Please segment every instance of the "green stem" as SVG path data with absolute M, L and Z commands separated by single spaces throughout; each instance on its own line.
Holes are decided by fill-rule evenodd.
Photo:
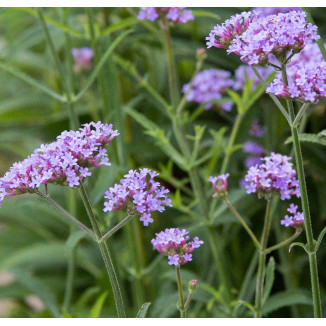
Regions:
M 233 126 L 231 134 L 226 151 L 226 155 L 225 155 L 223 160 L 221 169 L 220 174 L 224 174 L 225 173 L 228 166 L 231 155 L 231 150 L 234 145 L 239 129 L 241 122 L 243 118 L 243 114 L 241 113 L 240 112 L 237 116 Z
M 101 237 L 101 241 L 104 242 L 107 240 L 122 227 L 131 220 L 134 216 L 135 215 L 128 215 L 128 216 L 115 226 L 109 231 L 106 234 Z
M 176 69 L 175 62 L 172 49 L 170 33 L 169 27 L 167 22 L 163 22 L 163 28 L 165 45 L 168 56 L 169 79 L 169 88 L 171 101 L 173 109 L 174 111 L 177 107 L 177 103 L 179 102 L 179 91 L 177 79 L 177 74 Z
M 298 229 L 291 237 L 277 244 L 266 249 L 265 248 L 265 253 L 268 254 L 275 250 L 276 250 L 285 246 L 293 242 L 301 233 L 303 231 Z
M 298 175 L 300 187 L 301 197 L 301 202 L 305 219 L 305 229 L 309 254 L 310 273 L 311 279 L 312 291 L 314 310 L 314 314 L 315 318 L 321 318 L 322 314 L 320 292 L 318 274 L 317 262 L 314 238 L 313 237 L 313 233 L 310 213 L 309 208 L 309 203 L 307 190 L 305 178 L 302 154 L 301 147 L 299 139 L 298 127 L 294 126 L 293 122 L 295 119 L 295 114 L 292 100 L 287 100 L 287 103 L 291 121 L 290 127 L 293 141 Z M 288 82 L 286 72 L 286 65 L 282 65 L 282 70 L 283 80 L 286 85 L 288 85 Z
M 261 241 L 261 250 L 259 254 L 258 270 L 256 284 L 256 290 L 255 309 L 256 313 L 255 318 L 261 318 L 262 316 L 263 302 L 264 280 L 265 268 L 266 254 L 265 250 L 267 245 L 269 234 L 271 222 L 271 207 L 272 199 L 268 199 L 266 209 L 263 231 Z
M 230 210 L 233 214 L 238 220 L 244 228 L 252 240 L 258 251 L 261 250 L 261 246 L 259 242 L 254 234 L 250 228 L 235 208 L 226 197 L 224 200 L 225 204 L 226 203 Z
M 123 319 L 126 315 L 122 296 L 117 277 L 113 264 L 108 247 L 105 243 L 101 242 L 102 235 L 96 218 L 93 211 L 86 192 L 84 187 L 83 185 L 79 188 L 82 199 L 94 231 L 97 237 L 99 247 L 105 264 L 112 288 L 116 306 L 118 317 Z
M 180 317 L 182 318 L 186 318 L 186 314 L 184 301 L 182 285 L 180 271 L 180 266 L 176 266 L 175 269 L 176 269 L 177 281 L 179 295 L 180 303 Z
M 62 207 L 48 195 L 46 195 L 40 192 L 37 193 L 37 194 L 48 201 L 51 204 L 59 211 L 64 215 L 66 216 L 72 221 L 81 229 L 86 232 L 95 240 L 96 240 L 96 234 L 87 227 L 82 223 L 74 217 Z
M 54 58 L 57 69 L 59 73 L 61 82 L 65 91 L 65 95 L 67 99 L 67 103 L 70 120 L 71 124 L 74 128 L 78 128 L 79 124 L 78 120 L 77 115 L 74 111 L 73 104 L 73 99 L 72 101 L 73 96 L 71 92 L 70 91 L 69 84 L 66 77 L 60 61 L 59 57 L 57 53 L 52 39 L 48 30 L 44 16 L 41 8 L 37 8 L 37 12 L 44 32 L 52 54 Z

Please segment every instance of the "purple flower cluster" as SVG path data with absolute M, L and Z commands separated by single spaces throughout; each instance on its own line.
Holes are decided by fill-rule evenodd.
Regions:
M 241 90 L 244 88 L 245 82 L 246 80 L 250 81 L 254 81 L 253 82 L 252 88 L 254 89 L 260 84 L 259 80 L 250 66 L 246 65 L 240 65 L 235 71 L 235 82 L 233 86 L 234 90 Z M 271 66 L 267 66 L 265 67 L 257 67 L 257 70 L 264 80 L 265 79 L 271 74 L 275 71 L 274 70 Z
M 289 199 L 295 194 L 298 198 L 301 196 L 300 191 L 299 182 L 296 177 L 296 172 L 293 168 L 293 164 L 289 162 L 291 158 L 287 156 L 275 153 L 271 153 L 271 155 L 261 159 L 264 163 L 250 167 L 245 177 L 245 187 L 248 194 L 253 193 L 257 193 L 259 198 L 265 197 L 269 199 L 272 194 L 279 193 L 281 197 L 281 200 Z
M 88 47 L 84 47 L 82 48 L 72 48 L 71 51 L 72 54 L 74 59 L 74 66 L 73 68 L 76 73 L 83 71 L 81 70 L 86 70 L 90 69 L 91 65 L 91 60 L 93 57 L 93 49 Z
M 204 242 L 198 239 L 198 237 L 194 237 L 192 242 L 186 242 L 191 238 L 186 234 L 190 233 L 185 230 L 186 229 L 180 230 L 177 228 L 171 228 L 156 234 L 156 238 L 151 240 L 152 245 L 161 253 L 167 256 L 169 260 L 168 264 L 178 266 L 186 263 L 192 260 L 192 253 L 195 249 L 200 247 Z
M 326 96 L 326 66 L 325 61 L 319 64 L 309 68 L 298 66 L 292 67 L 292 78 L 289 79 L 289 84 L 288 86 L 284 83 L 281 75 L 278 75 L 268 87 L 266 92 L 275 94 L 276 96 L 296 99 L 304 102 L 308 102 L 317 103 L 321 98 Z
M 271 55 L 275 55 L 279 59 L 284 61 L 289 53 L 298 53 L 307 45 L 320 38 L 317 33 L 317 27 L 306 21 L 306 12 L 301 12 L 294 11 L 287 13 L 281 13 L 277 15 L 271 15 L 264 17 L 260 17 L 252 21 L 244 32 L 235 36 L 232 43 L 228 48 L 227 53 L 237 53 L 243 62 L 252 65 L 265 65 L 269 60 Z
M 245 163 L 245 164 L 248 168 L 254 165 L 259 164 L 260 164 L 261 160 L 265 153 L 265 149 L 260 145 L 256 143 L 251 141 L 247 141 L 246 143 L 245 141 L 243 148 L 243 152 L 246 153 L 251 154 L 250 156 L 246 158 Z
M 156 172 L 145 168 L 138 171 L 134 170 L 130 170 L 128 174 L 124 175 L 124 179 L 120 179 L 120 184 L 116 184 L 105 192 L 105 199 L 109 200 L 104 202 L 104 212 L 115 210 L 125 210 L 132 214 L 140 214 L 140 221 L 142 221 L 144 226 L 148 226 L 148 224 L 154 222 L 150 215 L 154 211 L 164 212 L 166 206 L 172 206 L 171 201 L 166 195 L 170 191 L 159 184 L 161 183 L 154 181 L 154 177 L 160 175 Z
M 185 23 L 191 20 L 195 20 L 191 10 L 184 9 L 186 8 L 184 7 L 142 7 L 138 14 L 137 19 L 142 20 L 146 19 L 151 21 L 155 21 L 156 19 L 160 18 L 168 20 L 179 23 Z
M 228 71 L 220 69 L 207 69 L 202 71 L 196 76 L 194 81 L 190 90 L 189 89 L 189 84 L 184 85 L 182 90 L 183 94 L 188 92 L 187 97 L 187 101 L 194 101 L 201 104 L 206 103 L 205 109 L 209 109 L 212 107 L 212 103 L 208 103 L 211 101 L 221 99 L 226 92 L 229 87 L 233 86 L 234 82 L 231 77 L 231 73 Z M 223 103 L 218 105 L 225 111 L 230 111 L 232 107 L 232 103 Z
M 262 16 L 275 15 L 276 15 L 280 13 L 286 13 L 292 11 L 302 11 L 302 9 L 298 7 L 256 7 L 255 10 L 259 12 L 261 17 Z
M 227 180 L 229 176 L 229 173 L 227 173 L 215 177 L 211 176 L 208 179 L 209 182 L 211 182 L 215 191 L 214 195 L 213 193 L 213 198 L 224 198 L 227 196 L 227 192 L 228 186 Z
M 285 215 L 284 220 L 281 220 L 281 225 L 283 225 L 287 227 L 292 226 L 292 227 L 296 227 L 304 225 L 304 214 L 301 212 L 297 212 L 298 206 L 291 203 L 288 209 L 287 210 L 289 213 L 293 215 L 294 216 Z
M 52 183 L 72 187 L 79 187 L 85 178 L 91 175 L 89 168 L 104 165 L 110 165 L 105 147 L 115 136 L 119 135 L 118 131 L 112 129 L 112 125 L 91 122 L 91 123 L 82 125 L 84 126 L 77 131 L 64 131 L 58 136 L 56 141 L 49 144 L 43 144 L 24 160 L 13 164 L 9 171 L 0 180 L 0 205 L 5 196 L 11 196 L 26 193 L 35 193 L 42 184 L 47 184 Z
M 235 37 L 240 35 L 247 30 L 248 26 L 252 23 L 252 21 L 256 19 L 256 12 L 242 12 L 241 14 L 237 14 L 232 16 L 221 25 L 216 25 L 206 38 L 206 42 L 207 48 L 213 47 L 222 48 L 228 48 L 232 44 Z

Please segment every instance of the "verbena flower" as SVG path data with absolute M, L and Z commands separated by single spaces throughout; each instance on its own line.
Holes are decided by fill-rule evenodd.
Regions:
M 265 132 L 265 128 L 259 125 L 257 118 L 256 120 L 254 120 L 249 131 L 249 135 L 254 137 L 258 137 L 259 138 L 263 136 Z
M 308 68 L 297 65 L 291 68 L 292 74 L 288 81 L 288 86 L 284 83 L 281 75 L 276 76 L 276 77 L 266 90 L 266 92 L 275 94 L 275 95 L 280 97 L 296 99 L 304 102 L 308 102 L 317 103 L 321 98 L 326 96 L 326 66 L 325 61 L 312 67 L 308 67 Z
M 211 182 L 215 191 L 215 192 L 213 195 L 214 198 L 224 198 L 227 196 L 227 192 L 228 186 L 227 180 L 229 176 L 229 173 L 227 173 L 215 177 L 211 176 L 208 179 L 209 182 Z
M 283 225 L 287 227 L 291 226 L 294 227 L 302 227 L 300 226 L 304 225 L 304 214 L 301 212 L 297 212 L 298 206 L 291 203 L 288 209 L 287 210 L 291 215 L 285 215 L 284 219 L 282 220 L 281 221 L 281 225 Z
M 104 203 L 104 212 L 115 210 L 122 210 L 126 211 L 130 214 L 136 214 L 140 215 L 140 221 L 142 221 L 144 226 L 148 226 L 148 224 L 154 222 L 150 214 L 155 211 L 163 212 L 165 210 L 165 206 L 172 206 L 171 201 L 166 195 L 170 191 L 162 186 L 161 187 L 159 182 L 155 182 L 154 178 L 159 175 L 156 171 L 152 171 L 146 168 L 142 169 L 136 170 L 131 170 L 120 180 L 120 184 L 116 184 L 105 192 L 105 199 L 108 199 Z
M 242 12 L 241 14 L 237 14 L 231 17 L 220 25 L 216 25 L 206 38 L 206 42 L 207 48 L 215 47 L 220 48 L 228 48 L 232 43 L 234 39 L 237 35 L 240 35 L 246 31 L 248 27 L 257 17 L 255 12 Z
M 79 187 L 86 177 L 91 175 L 89 168 L 104 165 L 110 165 L 105 147 L 115 136 L 119 135 L 118 130 L 113 130 L 112 125 L 92 122 L 84 125 L 77 131 L 64 131 L 58 136 L 56 141 L 49 144 L 43 144 L 24 160 L 13 164 L 9 171 L 0 180 L 0 205 L 5 196 L 11 196 L 26 193 L 35 193 L 42 184 L 55 184 L 72 187 Z
M 278 60 L 285 61 L 289 54 L 298 53 L 307 45 L 320 38 L 317 33 L 317 27 L 306 21 L 306 12 L 293 11 L 288 13 L 281 13 L 277 15 L 271 15 L 264 17 L 260 17 L 252 21 L 243 33 L 236 35 L 232 43 L 228 48 L 227 53 L 237 53 L 243 62 L 252 65 L 264 65 L 268 62 L 271 55 L 275 55 Z
M 151 242 L 154 247 L 159 252 L 167 256 L 169 260 L 168 264 L 178 266 L 186 263 L 192 260 L 192 253 L 195 249 L 200 247 L 204 242 L 198 239 L 198 237 L 194 237 L 192 242 L 191 240 L 189 243 L 190 237 L 186 235 L 189 233 L 185 229 L 181 230 L 177 228 L 171 228 L 156 234 L 156 238 L 152 239 Z
M 93 49 L 88 47 L 84 47 L 82 48 L 72 48 L 71 51 L 72 54 L 74 59 L 74 64 L 73 68 L 76 73 L 83 71 L 81 70 L 86 70 L 90 69 L 91 65 L 91 61 L 93 57 Z
M 142 7 L 138 14 L 137 18 L 140 20 L 148 19 L 146 20 L 154 21 L 159 18 L 166 20 L 168 20 L 179 23 L 185 23 L 191 20 L 195 20 L 191 10 L 185 9 L 185 7 Z
M 256 88 L 260 83 L 259 79 L 258 78 L 250 66 L 246 65 L 240 65 L 235 71 L 235 82 L 233 86 L 234 90 L 243 90 L 245 83 L 246 80 L 251 81 L 253 81 L 252 88 L 252 89 L 256 89 Z M 272 73 L 274 72 L 274 70 L 271 66 L 267 66 L 265 67 L 257 67 L 257 70 L 264 80 L 265 79 Z
M 250 167 L 245 177 L 245 187 L 248 194 L 253 193 L 257 193 L 259 198 L 265 197 L 266 199 L 270 198 L 272 194 L 280 194 L 282 200 L 289 199 L 294 195 L 299 198 L 301 196 L 300 191 L 299 182 L 296 177 L 296 172 L 293 168 L 293 164 L 289 162 L 291 158 L 287 156 L 275 153 L 271 153 L 271 155 L 261 159 L 264 163 Z
M 184 85 L 182 90 L 183 94 L 188 92 L 187 101 L 194 101 L 201 104 L 207 103 L 205 107 L 206 109 L 210 109 L 213 105 L 210 101 L 221 99 L 226 92 L 227 89 L 233 86 L 234 82 L 229 71 L 224 70 L 220 69 L 206 69 L 197 74 L 192 85 L 191 89 L 189 91 L 189 84 Z M 230 111 L 232 107 L 232 103 L 222 103 L 218 105 L 226 111 Z
M 280 13 L 286 13 L 292 11 L 301 11 L 303 10 L 299 7 L 256 7 L 255 10 L 259 12 L 261 17 L 262 16 L 275 15 L 276 15 Z

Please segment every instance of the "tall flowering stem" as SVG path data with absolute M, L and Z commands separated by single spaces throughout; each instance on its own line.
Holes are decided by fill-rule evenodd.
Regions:
M 266 257 L 266 253 L 265 248 L 266 250 L 270 230 L 271 220 L 271 209 L 272 199 L 268 199 L 267 202 L 266 211 L 265 215 L 263 231 L 260 245 L 261 249 L 259 253 L 258 272 L 256 282 L 256 286 L 255 309 L 256 312 L 255 317 L 260 319 L 262 316 L 263 301 L 264 281 L 265 267 Z
M 290 119 L 292 123 L 290 124 L 292 137 L 293 141 L 296 160 L 297 169 L 301 192 L 301 201 L 304 215 L 305 219 L 305 229 L 307 241 L 308 249 L 307 251 L 309 255 L 310 273 L 311 278 L 312 290 L 314 309 L 314 316 L 318 318 L 322 318 L 322 314 L 320 292 L 317 262 L 315 241 L 314 240 L 310 213 L 308 196 L 305 178 L 302 154 L 300 142 L 299 137 L 298 127 L 293 124 L 295 117 L 295 113 L 293 104 L 292 100 L 286 100 L 288 108 Z M 288 86 L 288 82 L 286 70 L 286 64 L 282 64 L 282 70 L 283 82 Z
M 180 301 L 180 306 L 179 308 L 180 312 L 180 316 L 181 318 L 185 318 L 186 316 L 185 306 L 183 293 L 181 277 L 180 272 L 180 266 L 175 266 L 177 278 L 178 289 Z
M 96 235 L 98 244 L 106 267 L 111 284 L 115 301 L 118 317 L 122 318 L 126 317 L 125 309 L 124 307 L 123 300 L 118 280 L 114 267 L 110 254 L 108 246 L 103 242 L 101 241 L 102 235 L 96 218 L 93 211 L 90 203 L 85 189 L 83 185 L 79 188 L 80 194 L 82 199 L 88 215 L 94 231 Z

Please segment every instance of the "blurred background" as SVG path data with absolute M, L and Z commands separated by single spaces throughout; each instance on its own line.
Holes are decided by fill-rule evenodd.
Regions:
M 69 112 L 66 104 L 32 85 L 28 77 L 58 94 L 64 94 L 63 83 L 68 81 L 75 95 L 84 87 L 108 47 L 126 30 L 133 30 L 114 49 L 91 86 L 74 105 L 81 123 L 100 120 L 114 125 L 121 134 L 109 146 L 109 155 L 112 166 L 95 169 L 86 184 L 95 211 L 104 228 L 116 224 L 124 215 L 103 213 L 104 191 L 115 183 L 131 168 L 147 167 L 160 172 L 160 182 L 171 190 L 174 206 L 178 206 L 176 195 L 180 193 L 186 203 L 191 192 L 186 174 L 156 144 L 156 140 L 147 133 L 139 122 L 128 114 L 130 108 L 142 114 L 162 128 L 168 135 L 171 131 L 171 124 L 161 106 L 136 79 L 134 70 L 168 101 L 169 97 L 167 58 L 162 43 L 159 23 L 137 20 L 138 8 L 45 8 L 43 12 L 51 38 L 66 80 L 62 80 L 35 8 L 0 8 L 0 176 L 4 174 L 14 162 L 22 160 L 41 144 L 51 142 L 63 131 L 70 129 Z M 33 195 L 5 198 L 0 210 L 0 317 L 115 317 L 115 310 L 108 278 L 97 245 L 67 224 L 62 216 L 45 202 Z M 161 214 L 155 214 L 154 223 L 145 228 L 135 219 L 115 235 L 110 245 L 120 280 L 129 317 L 134 317 L 144 302 L 151 302 L 148 317 L 177 317 L 176 302 L 178 297 L 173 268 L 167 264 L 167 259 L 154 251 L 150 242 L 156 233 L 167 227 L 185 228 L 208 243 L 203 225 L 178 208 L 170 208 Z M 200 284 L 189 309 L 188 317 L 234 317 L 234 307 L 255 250 L 247 235 L 222 203 L 213 227 L 219 236 L 217 240 L 225 253 L 225 265 L 231 280 L 231 292 L 235 298 L 232 308 L 224 306 L 219 282 L 209 246 L 203 246 L 194 253 L 194 260 L 182 269 L 185 287 L 190 279 L 198 279 Z M 308 256 L 300 249 L 296 247 L 290 255 L 286 249 L 272 253 L 276 263 L 275 279 L 265 317 L 312 317 Z M 190 8 L 196 13 L 195 20 L 171 28 L 172 42 L 178 74 L 180 93 L 183 85 L 189 82 L 196 66 L 196 49 L 205 47 L 205 38 L 217 23 L 221 23 L 232 15 L 253 8 Z M 291 133 L 285 121 L 267 96 L 263 95 L 246 114 L 236 141 L 241 145 L 250 139 L 249 130 L 255 119 L 267 129 L 260 144 L 268 151 L 291 155 L 291 145 L 285 142 Z M 326 213 L 325 147 L 319 143 L 303 142 L 303 150 L 314 230 L 318 235 L 325 225 Z M 240 149 L 233 153 L 230 163 L 230 196 L 257 235 L 261 232 L 265 203 L 252 195 L 247 195 L 239 183 L 246 173 L 246 154 Z M 213 109 L 201 112 L 194 122 L 216 132 L 225 128 L 221 143 L 227 142 L 235 113 Z M 49 191 L 57 201 L 87 225 L 87 217 L 80 200 L 73 190 L 52 186 Z M 203 67 L 224 69 L 233 73 L 240 64 L 238 57 L 217 49 L 210 49 Z M 310 110 L 302 132 L 317 134 L 326 128 L 325 102 L 321 102 Z M 278 203 L 270 242 L 275 243 L 291 235 L 291 231 L 279 225 L 286 211 L 286 205 Z M 70 68 L 74 65 L 71 48 L 91 47 L 95 53 L 89 66 L 81 70 Z M 323 37 L 326 32 L 326 8 L 312 8 L 311 13 Z M 323 242 L 318 253 L 321 290 L 324 299 L 326 274 L 322 264 L 325 260 L 326 246 Z M 255 283 L 254 273 L 248 279 L 244 298 L 252 303 Z M 206 131 L 202 148 L 213 146 L 210 134 Z M 209 171 L 216 174 L 223 156 L 222 152 Z M 238 308 L 236 315 L 240 317 L 251 316 L 248 309 Z M 67 287 L 68 264 L 73 278 L 73 288 Z M 185 109 L 194 114 L 197 106 L 190 102 Z M 208 184 L 206 197 L 212 196 Z M 303 234 L 298 240 L 306 241 Z

